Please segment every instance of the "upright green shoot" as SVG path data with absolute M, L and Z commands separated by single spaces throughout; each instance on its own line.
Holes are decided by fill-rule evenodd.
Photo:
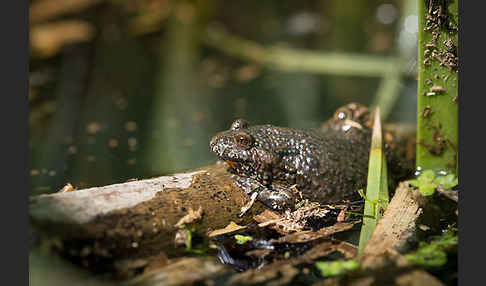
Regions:
M 457 174 L 458 111 L 458 94 L 457 90 L 458 57 L 457 45 L 458 41 L 458 1 L 418 0 L 419 33 L 418 52 L 418 84 L 417 135 L 417 168 L 441 170 Z
M 377 108 L 375 114 L 369 163 L 364 212 L 363 220 L 363 224 L 360 235 L 359 248 L 359 256 L 363 253 L 364 248 L 384 210 L 386 209 L 389 200 L 388 187 L 387 163 L 382 141 L 382 132 L 379 107 Z

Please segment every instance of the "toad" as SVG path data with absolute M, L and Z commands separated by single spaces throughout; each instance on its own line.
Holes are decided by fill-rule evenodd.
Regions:
M 210 140 L 210 148 L 218 157 L 229 165 L 237 185 L 248 193 L 258 192 L 257 199 L 274 210 L 282 210 L 292 207 L 299 199 L 306 199 L 323 203 L 330 203 L 348 200 L 360 199 L 358 190 L 365 187 L 367 178 L 369 152 L 371 140 L 371 116 L 368 108 L 356 103 L 352 103 L 338 109 L 333 117 L 318 129 L 302 130 L 266 125 L 250 125 L 245 119 L 239 119 L 233 122 L 229 130 L 218 133 Z

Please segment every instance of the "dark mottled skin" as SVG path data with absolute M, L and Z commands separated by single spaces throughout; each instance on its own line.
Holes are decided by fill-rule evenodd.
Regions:
M 275 210 L 280 210 L 294 205 L 296 201 L 302 198 L 324 203 L 329 203 L 338 201 L 360 199 L 357 190 L 364 187 L 366 183 L 371 135 L 371 117 L 367 108 L 358 104 L 352 103 L 337 110 L 333 118 L 322 125 L 320 129 L 308 130 L 299 130 L 268 125 L 249 126 L 245 120 L 239 119 L 234 122 L 229 130 L 219 133 L 213 137 L 210 143 L 210 148 L 221 159 L 227 162 L 231 167 L 238 185 L 247 192 L 258 192 L 258 200 Z

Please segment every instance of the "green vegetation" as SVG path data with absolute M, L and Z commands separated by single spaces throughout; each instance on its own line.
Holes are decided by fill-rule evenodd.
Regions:
M 446 232 L 429 243 L 421 242 L 419 247 L 417 251 L 405 255 L 406 258 L 413 264 L 420 266 L 420 267 L 431 268 L 439 267 L 443 265 L 447 262 L 447 257 L 446 250 L 451 248 L 457 246 L 458 242 L 458 237 L 454 229 Z
M 332 276 L 341 275 L 359 268 L 359 263 L 355 260 L 345 260 L 343 261 L 337 261 L 327 262 L 319 261 L 315 263 L 315 265 L 320 271 L 322 275 L 326 277 L 328 276 Z
M 458 27 L 458 1 L 418 1 L 419 29 L 418 61 L 419 65 L 418 70 L 417 149 L 417 165 L 423 169 L 440 169 L 448 172 L 457 173 L 458 112 L 457 98 L 457 76 L 459 59 L 457 55 Z
M 248 242 L 249 241 L 253 240 L 254 239 L 250 236 L 238 235 L 239 234 L 235 235 L 234 236 L 234 237 L 237 243 L 240 244 L 244 244 Z
M 362 194 L 365 199 L 365 205 L 363 221 L 363 225 L 361 231 L 359 245 L 359 254 L 361 255 L 365 247 L 366 243 L 371 235 L 378 221 L 381 217 L 388 204 L 389 199 L 388 188 L 388 180 L 386 158 L 383 148 L 380 115 L 379 109 L 377 109 L 375 113 L 375 119 L 373 129 L 372 140 L 370 154 L 366 195 Z
M 429 196 L 434 194 L 436 188 L 440 186 L 445 189 L 450 189 L 458 184 L 458 178 L 454 174 L 440 175 L 439 173 L 437 176 L 433 170 L 426 170 L 420 174 L 417 179 L 411 180 L 410 183 L 413 186 L 419 188 L 420 193 L 425 196 Z
M 190 228 L 186 225 L 184 225 L 184 227 L 186 231 L 187 235 L 186 246 L 186 251 L 189 252 L 193 251 L 192 246 L 192 234 L 195 230 L 194 228 Z

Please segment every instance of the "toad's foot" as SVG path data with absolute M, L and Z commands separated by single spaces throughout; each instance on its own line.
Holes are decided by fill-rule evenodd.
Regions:
M 238 186 L 246 192 L 244 193 L 250 194 L 255 192 L 258 193 L 257 199 L 261 202 L 266 206 L 274 210 L 278 211 L 282 211 L 286 209 L 291 208 L 295 205 L 295 196 L 292 191 L 285 187 L 273 184 L 269 187 L 265 186 L 255 179 L 247 177 L 235 176 L 233 178 Z

